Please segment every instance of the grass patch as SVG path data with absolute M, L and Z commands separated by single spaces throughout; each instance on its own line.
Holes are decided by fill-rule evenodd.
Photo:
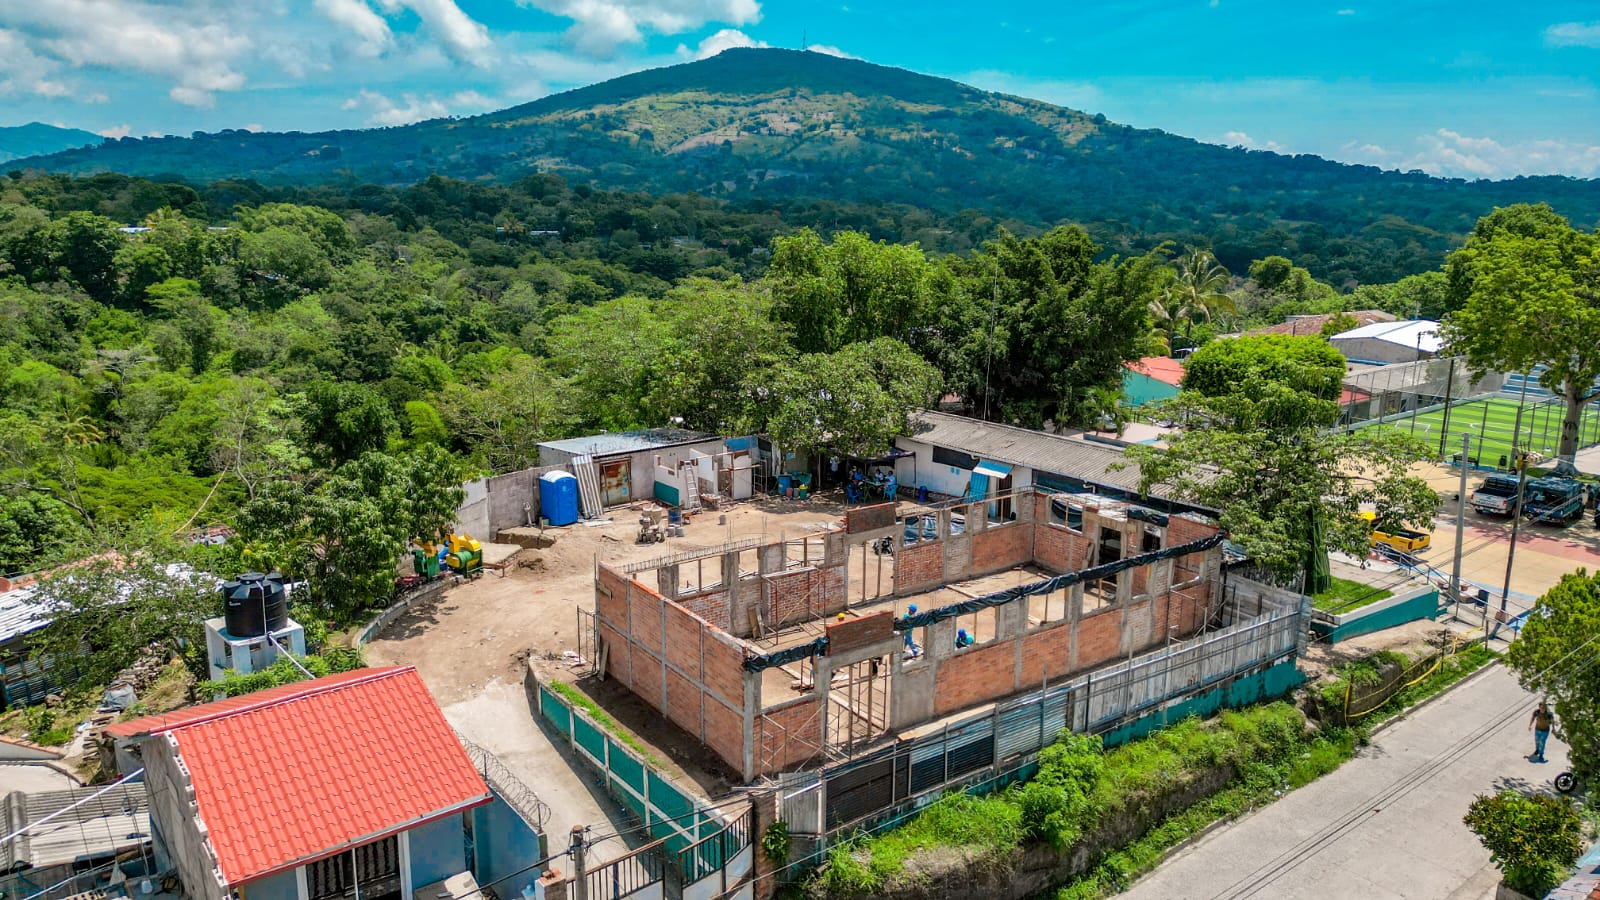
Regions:
M 936 802 L 899 828 L 874 837 L 862 837 L 832 849 L 815 879 L 829 896 L 872 896 L 904 874 L 908 857 L 920 850 L 943 846 L 960 848 L 973 867 L 998 863 L 1028 840 L 1041 841 L 1065 850 L 1111 817 L 1142 808 L 1227 764 L 1240 774 L 1234 785 L 1217 794 L 1161 824 L 1155 836 L 1105 857 L 1095 869 L 1109 886 L 1122 883 L 1114 874 L 1134 871 L 1146 856 L 1156 860 L 1166 847 L 1221 815 L 1238 815 L 1251 806 L 1331 770 L 1353 752 L 1356 738 L 1338 729 L 1338 737 L 1305 738 L 1303 714 L 1286 702 L 1274 702 L 1239 711 L 1226 711 L 1209 721 L 1189 719 L 1109 751 L 1101 751 L 1098 738 L 1066 733 L 1040 755 L 1040 771 L 1031 781 L 985 799 L 955 793 Z
M 919 849 L 941 846 L 956 846 L 989 858 L 997 857 L 1019 846 L 1024 835 L 1022 808 L 1000 797 L 981 798 L 954 792 L 935 801 L 904 826 L 876 838 L 848 842 L 832 849 L 822 871 L 820 882 L 829 892 L 847 895 L 871 894 L 878 891 L 889 879 L 903 871 L 905 858 Z
M 1444 659 L 1439 668 L 1428 677 L 1401 690 L 1376 710 L 1361 720 L 1362 726 L 1369 728 L 1385 720 L 1393 717 L 1449 688 L 1499 657 L 1499 653 L 1482 644 L 1475 644 L 1470 647 Z
M 1383 680 L 1383 669 L 1397 665 L 1403 667 L 1409 664 L 1409 658 L 1400 652 L 1389 650 L 1380 650 L 1362 659 L 1336 665 L 1330 669 L 1329 678 L 1318 687 L 1318 695 L 1324 706 L 1330 709 L 1343 709 L 1347 697 L 1352 693 L 1360 694 L 1360 689 L 1378 684 Z
M 1393 596 L 1391 590 L 1345 579 L 1334 577 L 1328 589 L 1312 596 L 1314 608 L 1332 613 L 1344 613 Z
M 641 741 L 624 729 L 597 704 L 593 700 L 569 683 L 557 680 L 545 681 L 545 686 L 565 699 L 575 707 L 581 709 L 594 721 L 636 752 L 648 762 L 658 768 L 665 769 L 665 764 L 648 749 Z

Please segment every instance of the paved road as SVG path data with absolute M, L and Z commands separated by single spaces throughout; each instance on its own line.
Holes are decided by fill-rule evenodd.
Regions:
M 1214 833 L 1183 851 L 1136 884 L 1125 896 L 1133 900 L 1217 900 L 1249 897 L 1318 900 L 1479 900 L 1492 898 L 1499 878 L 1480 842 L 1460 821 L 1474 796 L 1503 787 L 1549 790 L 1552 777 L 1566 766 L 1566 748 L 1551 739 L 1543 766 L 1528 761 L 1533 739 L 1526 728 L 1535 698 L 1522 691 L 1506 668 L 1497 665 L 1379 734 L 1371 745 L 1337 771 Z

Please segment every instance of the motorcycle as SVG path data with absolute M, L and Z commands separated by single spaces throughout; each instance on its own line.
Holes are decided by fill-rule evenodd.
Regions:
M 1554 786 L 1561 794 L 1570 794 L 1576 789 L 1576 781 L 1572 772 L 1568 771 L 1564 771 L 1555 776 L 1554 781 Z

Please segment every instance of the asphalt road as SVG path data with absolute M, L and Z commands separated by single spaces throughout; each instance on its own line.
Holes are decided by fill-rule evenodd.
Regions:
M 1566 748 L 1551 738 L 1543 765 L 1528 760 L 1534 743 L 1527 725 L 1536 698 L 1522 691 L 1506 668 L 1496 665 L 1380 733 L 1358 756 L 1331 774 L 1206 837 L 1182 851 L 1135 884 L 1124 896 L 1134 900 L 1219 900 L 1249 897 L 1318 900 L 1481 900 L 1493 897 L 1499 876 L 1478 840 L 1461 821 L 1475 795 L 1506 787 L 1551 791 L 1551 779 L 1565 768 Z

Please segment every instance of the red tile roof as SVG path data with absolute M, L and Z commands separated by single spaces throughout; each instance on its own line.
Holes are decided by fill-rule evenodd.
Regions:
M 1180 360 L 1164 357 L 1147 357 L 1136 361 L 1125 363 L 1125 367 L 1131 370 L 1148 376 L 1156 380 L 1175 387 L 1180 386 L 1184 373 L 1184 367 Z
M 320 858 L 340 850 L 491 800 L 489 790 L 413 667 L 357 670 L 116 725 L 107 730 L 119 736 L 169 733 L 190 774 L 199 808 L 226 882 L 234 886 Z

